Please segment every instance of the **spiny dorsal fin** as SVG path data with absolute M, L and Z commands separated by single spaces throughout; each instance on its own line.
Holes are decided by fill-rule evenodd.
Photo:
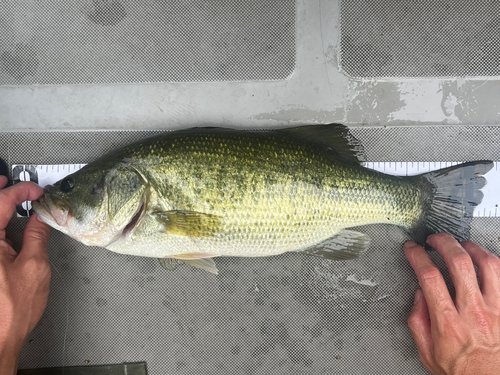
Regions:
M 362 144 L 350 132 L 346 126 L 339 124 L 328 124 L 326 125 L 308 125 L 278 130 L 280 131 L 311 142 L 324 146 L 329 150 L 333 151 L 335 155 L 341 158 L 345 161 L 352 162 L 358 164 L 366 162 L 366 156 Z
M 370 238 L 365 234 L 350 230 L 342 230 L 341 232 L 319 244 L 305 250 L 299 251 L 311 255 L 319 256 L 331 260 L 349 260 L 357 258 L 361 254 L 370 246 Z

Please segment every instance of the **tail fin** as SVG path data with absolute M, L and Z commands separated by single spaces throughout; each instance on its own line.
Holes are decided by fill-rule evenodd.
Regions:
M 424 210 L 419 222 L 410 229 L 410 234 L 417 243 L 424 245 L 427 237 L 435 233 L 446 232 L 452 234 L 458 241 L 467 241 L 470 236 L 470 225 L 472 220 L 474 208 L 482 202 L 483 194 L 480 189 L 485 186 L 486 181 L 483 175 L 492 169 L 493 161 L 473 161 L 413 177 L 420 181 L 424 195 Z

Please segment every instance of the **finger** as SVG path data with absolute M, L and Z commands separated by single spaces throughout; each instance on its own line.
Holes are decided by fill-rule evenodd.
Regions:
M 5 236 L 5 230 L 0 230 L 0 253 L 1 255 L 5 255 L 10 258 L 14 258 L 17 256 L 17 252 L 13 249 L 13 242 Z
M 458 313 L 452 300 L 442 275 L 440 271 L 430 258 L 426 251 L 420 246 L 411 241 L 404 244 L 405 254 L 416 274 L 420 284 L 424 296 L 428 306 L 431 324 L 436 324 L 437 327 L 444 327 L 448 323 L 450 318 L 454 318 L 458 317 Z
M 430 319 L 428 307 L 424 296 L 421 289 L 417 289 L 413 307 L 408 319 L 408 325 L 418 350 L 422 363 L 428 368 L 432 360 L 433 343 L 432 339 Z
M 472 259 L 473 263 L 478 267 L 478 272 L 480 280 L 483 297 L 489 302 L 495 301 L 500 305 L 500 259 L 483 247 L 471 241 L 462 243 L 463 248 L 465 249 Z
M 11 240 L 4 239 L 0 241 L 0 259 L 2 260 L 7 259 L 11 261 L 15 259 L 17 256 L 17 252 L 13 249 Z
M 438 251 L 443 258 L 449 270 L 456 292 L 456 302 L 457 310 L 460 311 L 471 305 L 476 305 L 483 301 L 482 295 L 477 282 L 476 273 L 470 256 L 455 239 L 452 235 L 446 233 L 443 233 L 430 236 L 427 240 L 427 243 Z
M 6 176 L 0 175 L 0 189 L 4 188 L 7 184 L 8 182 L 8 178 Z
M 21 182 L 5 189 L 0 190 L 0 229 L 4 229 L 7 225 L 12 216 L 15 211 L 17 205 L 25 201 L 38 199 L 39 197 L 43 195 L 43 189 L 32 182 Z
M 29 220 L 25 228 L 23 235 L 23 242 L 21 250 L 18 257 L 21 261 L 28 258 L 34 257 L 48 260 L 47 246 L 50 232 L 50 227 L 39 220 L 35 213 Z
M 4 255 L 11 259 L 16 257 L 17 256 L 17 252 L 13 249 L 13 242 L 5 236 L 5 230 L 0 230 L 0 256 Z

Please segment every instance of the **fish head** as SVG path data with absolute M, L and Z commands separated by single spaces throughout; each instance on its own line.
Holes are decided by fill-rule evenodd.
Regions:
M 40 219 L 56 229 L 89 246 L 100 246 L 105 247 L 117 240 L 121 236 L 127 234 L 135 227 L 143 211 L 145 200 L 145 186 L 138 174 L 125 168 L 111 168 L 107 170 L 89 165 L 51 185 L 45 187 L 43 196 L 37 201 L 33 202 L 33 207 Z

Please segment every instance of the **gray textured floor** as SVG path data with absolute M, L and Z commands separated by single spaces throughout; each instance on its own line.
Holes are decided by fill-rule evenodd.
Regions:
M 498 65 L 498 49 L 500 45 L 500 37 L 498 33 L 498 22 L 500 6 L 499 2 L 478 2 L 456 1 L 423 2 L 347 0 L 342 3 L 342 67 L 349 75 L 357 77 L 449 77 L 498 76 L 500 69 Z
M 161 268 L 157 260 L 116 254 L 104 249 L 86 247 L 56 231 L 52 232 L 49 251 L 53 272 L 52 288 L 47 311 L 22 352 L 20 365 L 25 368 L 47 366 L 78 365 L 147 361 L 150 374 L 235 373 L 270 374 L 288 373 L 309 374 L 335 373 L 397 374 L 402 373 L 425 374 L 406 324 L 417 281 L 402 253 L 401 244 L 406 237 L 398 228 L 390 226 L 373 226 L 363 228 L 373 238 L 372 247 L 359 260 L 334 262 L 298 254 L 289 254 L 267 258 L 221 258 L 216 260 L 221 274 L 217 276 L 183 265 L 169 272 Z M 0 133 L 0 157 L 10 163 L 56 163 L 87 162 L 111 148 L 153 134 L 149 132 L 105 132 L 67 133 L 31 133 L 33 143 L 45 146 L 33 150 L 15 141 L 18 133 Z M 449 126 L 434 128 L 433 135 L 447 142 L 428 147 L 429 154 L 439 160 L 457 160 L 473 139 L 476 152 L 470 158 L 498 158 L 498 150 L 490 146 L 500 141 L 500 133 L 493 128 L 470 127 L 465 131 Z M 427 128 L 357 128 L 352 130 L 365 145 L 369 161 L 406 160 L 413 157 L 407 139 L 425 139 Z M 472 237 L 498 252 L 497 219 L 474 219 Z M 24 219 L 13 219 L 7 233 L 19 243 Z M 432 257 L 444 268 L 438 254 Z M 381 140 L 392 143 L 394 147 L 388 148 Z
M 208 124 L 255 127 L 282 126 L 291 123 L 339 122 L 359 126 L 460 124 L 467 125 L 497 125 L 500 108 L 496 99 L 500 90 L 495 54 L 499 34 L 494 22 L 499 16 L 495 1 L 479 6 L 463 0 L 409 6 L 402 0 L 388 0 L 375 3 L 357 0 L 302 0 L 226 2 L 227 7 L 217 7 L 218 2 L 194 1 L 170 2 L 155 0 L 139 2 L 88 0 L 81 2 L 44 2 L 8 0 L 0 10 L 0 81 L 0 87 L 0 130 L 24 131 L 35 130 L 169 129 Z M 122 7 L 127 16 L 114 23 L 103 14 L 123 16 Z M 84 85 L 59 85 L 64 82 L 95 83 Z M 144 84 L 124 84 L 143 80 Z M 40 82 L 48 85 L 29 85 Z
M 135 2 L 98 0 L 78 2 L 36 2 L 26 1 L 6 1 L 0 12 L 2 32 L 0 36 L 0 84 L 49 84 L 128 83 L 177 81 L 211 81 L 283 79 L 290 75 L 294 68 L 295 1 L 291 0 L 241 2 L 237 1 L 183 1 L 169 2 L 150 0 Z
M 152 0 L 137 2 L 90 0 L 64 3 L 8 0 L 0 10 L 0 154 L 9 164 L 34 163 L 85 163 L 114 148 L 157 131 L 204 125 L 259 128 L 287 126 L 291 124 L 340 122 L 353 126 L 353 133 L 364 142 L 369 161 L 458 161 L 499 158 L 500 132 L 498 128 L 500 82 L 497 78 L 497 3 L 480 8 L 466 1 L 445 2 L 405 8 L 404 1 L 369 2 L 356 0 L 276 1 L 229 2 L 227 7 L 204 1 L 171 2 Z M 20 363 L 22 368 L 147 361 L 150 374 L 419 374 L 425 374 L 406 325 L 417 281 L 401 252 L 402 232 L 391 226 L 364 228 L 373 238 L 371 249 L 359 260 L 337 263 L 293 253 L 271 258 L 218 258 L 219 277 L 183 265 L 168 273 L 155 260 L 119 255 L 103 249 L 86 247 L 53 230 L 49 247 L 53 277 L 48 309 L 23 350 Z M 498 219 L 474 219 L 472 238 L 498 252 Z M 19 244 L 25 220 L 14 218 L 7 232 Z M 426 38 L 413 38 L 416 30 Z

